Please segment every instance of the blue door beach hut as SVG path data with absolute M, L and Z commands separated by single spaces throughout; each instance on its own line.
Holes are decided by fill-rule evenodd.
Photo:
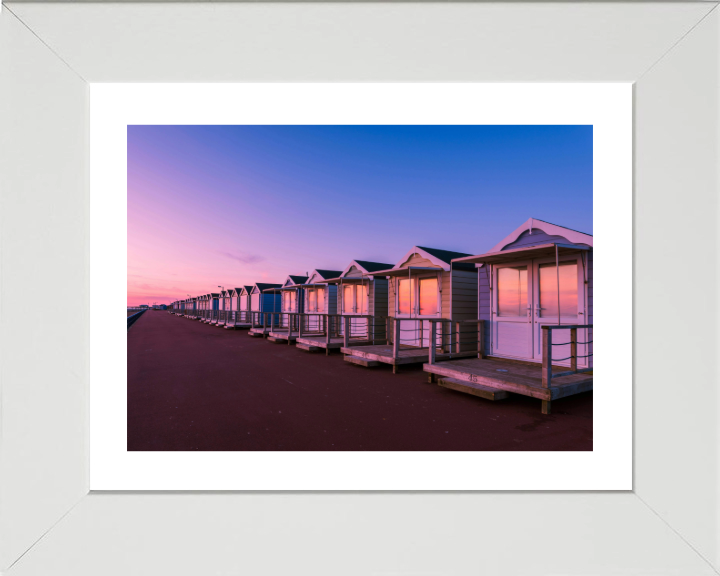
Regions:
M 249 291 L 250 301 L 250 317 L 251 327 L 249 331 L 249 335 L 255 337 L 263 337 L 269 333 L 271 329 L 271 321 L 273 314 L 279 312 L 281 307 L 279 291 L 272 291 L 281 288 L 282 284 L 262 283 L 256 283 L 251 286 Z
M 214 323 L 220 327 L 224 327 L 230 314 L 232 301 L 231 296 L 231 289 L 227 289 L 223 288 L 221 291 L 219 301 L 219 312 L 217 318 Z
M 219 307 L 219 303 L 220 293 L 211 293 L 206 295 L 206 299 L 207 313 L 205 320 L 206 323 L 216 323 L 218 316 Z
M 392 268 L 367 272 L 373 277 L 388 278 L 388 311 L 386 343 L 366 346 L 343 346 L 342 351 L 346 361 L 365 366 L 374 366 L 382 363 L 391 364 L 395 373 L 399 365 L 423 363 L 427 360 L 432 322 L 443 327 L 437 351 L 437 359 L 476 355 L 475 339 L 462 334 L 457 342 L 457 322 L 477 318 L 477 274 L 473 265 L 464 263 L 453 264 L 452 260 L 469 254 L 445 250 L 415 246 Z
M 385 329 L 385 319 L 387 315 L 388 287 L 387 278 L 370 276 L 369 272 L 392 268 L 392 264 L 379 263 L 359 260 L 354 260 L 344 270 L 330 277 L 326 270 L 322 282 L 328 285 L 330 298 L 337 298 L 337 305 L 328 307 L 324 325 L 320 334 L 306 334 L 303 327 L 303 334 L 297 338 L 297 347 L 310 351 L 325 349 L 327 355 L 331 349 L 341 349 L 346 343 L 355 345 L 369 344 L 376 340 L 386 340 Z M 344 317 L 350 317 L 350 330 L 348 340 L 344 339 L 345 327 Z
M 530 219 L 485 254 L 461 258 L 454 262 L 477 265 L 478 278 L 478 319 L 482 324 L 482 346 L 480 358 L 436 363 L 431 358 L 424 368 L 442 385 L 481 396 L 486 390 L 517 393 L 541 399 L 543 413 L 550 413 L 550 401 L 592 389 L 593 260 L 592 256 L 593 236 L 535 219 Z
M 266 290 L 266 292 L 275 293 L 279 293 L 281 297 L 281 313 L 274 316 L 272 329 L 268 335 L 268 340 L 275 342 L 279 342 L 284 341 L 290 343 L 295 341 L 295 337 L 290 335 L 298 319 L 298 314 L 302 314 L 304 310 L 303 289 L 309 280 L 309 276 L 290 275 L 279 289 Z

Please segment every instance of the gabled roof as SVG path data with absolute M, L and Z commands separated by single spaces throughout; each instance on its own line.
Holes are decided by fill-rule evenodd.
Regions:
M 430 271 L 435 270 L 450 271 L 451 267 L 474 269 L 474 265 L 464 264 L 452 265 L 452 258 L 459 258 L 469 256 L 469 254 L 432 248 L 417 246 L 413 246 L 399 261 L 396 265 L 388 269 L 382 270 L 376 270 L 368 273 L 375 276 L 394 276 L 399 275 L 401 270 L 416 269 L 426 269 Z M 408 266 L 404 265 L 416 254 L 429 261 L 432 265 L 426 267 Z
M 338 283 L 346 277 L 353 268 L 358 269 L 364 277 L 367 274 L 380 270 L 390 269 L 394 265 L 390 264 L 358 260 L 353 260 L 342 272 L 336 273 L 336 275 L 332 277 L 325 277 L 325 280 L 329 283 Z M 357 277 L 354 281 L 358 281 Z
M 296 285 L 300 284 L 304 284 L 308 280 L 308 276 L 303 276 L 289 275 L 288 278 Z
M 392 268 L 394 265 L 390 264 L 374 262 L 359 260 L 354 260 L 351 264 L 343 273 L 344 275 L 348 271 L 353 264 L 355 264 L 366 272 L 372 272 L 385 269 Z
M 261 292 L 266 289 L 275 288 L 279 288 L 283 286 L 281 284 L 265 283 L 257 283 L 252 286 L 250 286 L 250 290 L 251 290 L 255 287 L 257 287 Z
M 470 256 L 470 254 L 425 247 L 418 246 L 416 247 L 424 251 L 438 259 L 448 264 L 450 264 L 452 260 L 456 258 L 460 258 Z
M 531 232 L 535 229 L 541 230 L 551 236 L 560 236 L 575 244 L 585 244 L 591 247 L 593 246 L 593 236 L 589 234 L 584 233 L 534 218 L 530 218 L 525 222 L 492 248 L 489 253 L 499 252 L 509 245 L 516 241 L 524 232 Z
M 343 271 L 329 270 L 315 269 L 311 275 L 312 276 L 315 272 L 319 275 L 324 279 L 333 278 L 338 276 L 343 273 L 341 272 Z

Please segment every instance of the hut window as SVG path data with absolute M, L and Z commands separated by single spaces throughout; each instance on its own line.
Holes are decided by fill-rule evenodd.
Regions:
M 312 288 L 308 290 L 308 312 L 322 312 L 324 309 L 324 288 Z
M 498 298 L 498 316 L 513 316 L 515 317 L 527 315 L 527 267 L 505 267 L 498 270 L 497 290 Z
M 410 279 L 399 279 L 398 286 L 398 313 L 403 314 L 411 314 L 411 296 Z
M 344 285 L 342 293 L 342 309 L 343 313 L 348 314 L 356 313 L 357 314 L 366 314 L 367 310 L 367 287 L 363 285 Z
M 577 262 L 561 262 L 559 266 L 560 294 L 560 316 L 576 316 L 578 312 L 578 281 Z M 557 266 L 553 263 L 540 265 L 539 269 L 540 283 L 540 317 L 558 317 L 558 290 L 557 285 L 558 275 Z
M 353 292 L 353 285 L 344 285 L 342 293 L 342 312 L 345 314 L 349 314 L 353 313 L 353 299 L 354 301 Z
M 419 315 L 433 315 L 438 313 L 438 278 L 421 278 L 419 281 Z
M 367 314 L 367 286 L 363 285 L 356 285 L 356 312 L 359 314 Z
M 284 291 L 283 294 L 283 311 L 288 312 L 294 311 L 295 297 L 296 295 L 294 291 Z

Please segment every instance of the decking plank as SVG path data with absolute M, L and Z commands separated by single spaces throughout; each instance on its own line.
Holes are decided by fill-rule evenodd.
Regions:
M 542 388 L 541 365 L 533 366 L 490 359 L 479 359 L 475 358 L 445 361 L 437 364 L 423 364 L 424 371 L 450 378 L 475 384 L 479 384 L 537 398 L 543 400 L 552 400 L 583 392 L 592 390 L 592 376 L 585 374 L 574 374 L 553 379 L 551 388 Z M 554 372 L 566 371 L 566 367 L 557 366 L 552 368 Z
M 508 392 L 500 389 L 464 381 L 453 378 L 439 378 L 437 384 L 442 387 L 469 394 L 492 401 L 499 401 L 508 397 Z
M 425 362 L 428 358 L 429 353 L 427 348 L 401 348 L 399 349 L 397 358 L 393 358 L 393 349 L 391 345 L 371 345 L 359 347 L 354 346 L 346 348 L 342 346 L 341 353 L 393 365 L 420 363 Z M 477 357 L 477 351 L 448 354 L 437 348 L 436 357 L 439 360 L 452 358 Z

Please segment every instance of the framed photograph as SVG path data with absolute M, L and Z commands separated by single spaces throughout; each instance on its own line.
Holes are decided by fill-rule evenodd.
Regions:
M 526 573 L 715 574 L 720 568 L 715 328 L 711 319 L 687 310 L 715 310 L 718 176 L 718 14 L 715 3 L 408 4 L 38 4 L 14 1 L 0 11 L 2 152 L 2 475 L 0 479 L 0 566 L 10 574 L 185 573 L 522 574 Z M 599 387 L 595 387 L 595 315 L 599 315 Z M 549 533 L 562 535 L 562 551 L 547 553 Z M 127 331 L 120 329 L 119 302 L 127 302 Z

